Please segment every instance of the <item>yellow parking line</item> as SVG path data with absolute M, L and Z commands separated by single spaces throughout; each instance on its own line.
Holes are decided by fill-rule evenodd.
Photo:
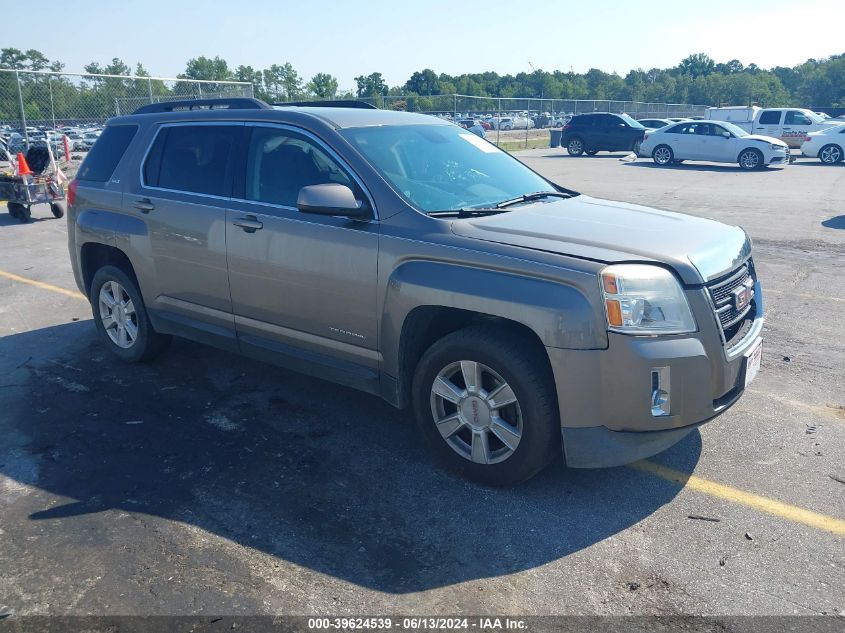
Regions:
M 811 527 L 827 531 L 840 536 L 845 536 L 845 520 L 832 517 L 794 506 L 718 483 L 678 471 L 647 460 L 632 463 L 632 468 L 653 474 L 663 479 L 702 493 L 736 503 Z
M 17 282 L 27 284 L 41 289 L 50 291 L 70 297 L 87 301 L 86 297 L 77 291 L 68 290 L 51 284 L 31 279 L 1 270 L 0 271 L 0 276 Z
M 845 521 L 784 503 L 678 471 L 647 460 L 632 463 L 631 467 L 657 476 L 663 479 L 690 489 L 766 512 L 770 514 L 845 537 Z M 88 300 L 81 293 L 0 270 L 0 276 L 17 282 L 22 283 L 77 299 Z

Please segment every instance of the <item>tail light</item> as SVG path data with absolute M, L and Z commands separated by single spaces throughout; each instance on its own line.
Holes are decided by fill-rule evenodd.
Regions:
M 811 137 L 809 136 L 805 136 L 804 139 L 805 142 L 807 142 L 811 140 Z
M 66 194 L 67 202 L 69 207 L 75 205 L 76 194 L 78 183 L 77 179 L 73 179 L 69 184 Z

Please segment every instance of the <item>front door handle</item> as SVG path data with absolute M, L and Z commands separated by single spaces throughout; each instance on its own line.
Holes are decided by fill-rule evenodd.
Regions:
M 155 205 L 147 198 L 145 198 L 135 202 L 133 205 L 134 208 L 146 214 L 155 209 Z
M 233 221 L 234 225 L 242 228 L 245 232 L 252 233 L 263 228 L 263 222 L 258 221 L 256 217 L 252 215 L 249 215 L 242 218 L 239 218 Z

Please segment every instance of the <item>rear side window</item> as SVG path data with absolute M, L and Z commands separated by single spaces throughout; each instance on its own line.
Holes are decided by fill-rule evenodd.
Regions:
M 110 179 L 117 165 L 123 156 L 129 144 L 137 132 L 137 125 L 116 125 L 106 127 L 86 157 L 76 175 L 77 180 L 105 182 Z
M 762 113 L 760 117 L 759 124 L 779 124 L 781 116 L 781 111 L 768 111 Z
M 162 128 L 144 164 L 144 185 L 152 187 L 208 195 L 229 196 L 228 179 L 231 170 L 229 166 L 235 144 L 242 127 L 219 125 L 187 125 Z

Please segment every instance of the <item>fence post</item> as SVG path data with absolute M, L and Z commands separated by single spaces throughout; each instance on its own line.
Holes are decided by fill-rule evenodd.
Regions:
M 151 78 L 148 78 L 148 91 L 150 103 L 153 103 L 152 81 Z
M 29 148 L 29 142 L 24 105 L 22 95 L 20 80 L 20 75 L 17 70 L 15 73 L 18 92 L 22 123 L 26 147 Z
M 496 146 L 500 146 L 501 117 L 501 98 L 498 98 L 498 110 L 495 117 L 496 123 L 497 135 Z
M 51 106 L 51 114 L 53 126 L 53 130 L 56 131 L 56 124 L 54 103 L 52 87 L 52 76 L 48 76 L 48 84 Z

